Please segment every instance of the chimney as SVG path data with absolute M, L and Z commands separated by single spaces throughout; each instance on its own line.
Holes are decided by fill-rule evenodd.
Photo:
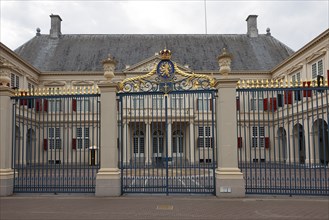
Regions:
M 51 14 L 50 16 L 51 18 L 51 22 L 50 37 L 53 38 L 59 38 L 61 34 L 61 22 L 62 20 L 59 15 L 55 15 Z
M 249 15 L 246 20 L 247 22 L 247 35 L 250 37 L 258 37 L 257 20 L 258 15 Z

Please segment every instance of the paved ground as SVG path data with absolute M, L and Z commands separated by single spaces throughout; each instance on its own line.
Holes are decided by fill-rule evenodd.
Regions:
M 299 197 L 277 196 L 275 197 L 251 196 L 241 199 L 219 199 L 213 196 L 187 196 L 183 195 L 171 196 L 149 195 L 124 196 L 115 198 L 113 197 L 96 197 L 88 195 L 41 195 L 29 194 L 27 195 L 18 195 L 0 198 L 0 219 L 5 220 L 9 219 L 44 220 L 48 219 L 75 220 L 121 219 L 168 219 L 172 220 L 177 219 L 200 219 L 204 220 L 209 219 L 250 219 L 283 220 L 281 219 L 298 220 L 329 219 L 329 197 Z

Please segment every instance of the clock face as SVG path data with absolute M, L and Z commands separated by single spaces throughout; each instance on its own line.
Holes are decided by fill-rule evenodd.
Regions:
M 174 67 L 173 63 L 169 60 L 164 60 L 160 61 L 157 67 L 157 73 L 160 78 L 165 81 L 166 81 L 173 78 L 174 74 Z

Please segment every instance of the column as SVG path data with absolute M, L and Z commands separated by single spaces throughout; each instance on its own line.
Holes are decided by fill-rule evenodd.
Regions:
M 195 162 L 195 146 L 194 129 L 194 125 L 192 120 L 189 125 L 189 135 L 190 141 L 189 139 L 190 147 L 190 159 L 189 157 L 190 164 L 194 164 Z
M 216 196 L 221 197 L 245 197 L 245 185 L 243 175 L 238 167 L 237 150 L 237 131 L 236 106 L 236 86 L 238 79 L 231 79 L 225 78 L 223 79 L 219 79 L 217 87 L 218 91 L 218 100 L 216 103 L 216 109 L 218 117 L 216 122 L 217 128 L 217 163 L 218 167 L 215 172 L 216 176 Z
M 99 170 L 96 177 L 96 196 L 120 196 L 121 194 L 120 170 L 118 167 L 118 149 L 117 145 L 118 131 L 118 126 L 116 106 L 114 103 L 116 103 L 117 84 L 112 82 L 107 81 L 102 83 L 98 85 L 100 89 L 101 93 L 101 119 L 100 117 L 101 125 L 101 153 L 100 157 L 101 161 Z
M 152 149 L 151 151 L 150 132 L 150 122 L 148 121 L 144 123 L 146 123 L 145 141 L 145 165 L 150 165 L 152 160 L 151 159 Z
M 14 170 L 12 168 L 12 129 L 15 129 L 15 125 L 13 125 L 12 118 L 12 103 L 10 97 L 14 95 L 14 92 L 9 87 L 0 85 L 0 122 L 1 120 L 0 127 L 0 169 L 0 196 L 5 196 L 12 195 L 13 193 Z

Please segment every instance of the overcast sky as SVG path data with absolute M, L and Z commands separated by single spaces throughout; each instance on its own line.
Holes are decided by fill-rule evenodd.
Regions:
M 172 0 L 142 1 L 135 0 L 123 1 L 100 0 L 96 1 L 85 0 L 79 1 L 60 0 L 54 1 L 40 1 L 23 0 L 19 1 L 9 0 L 0 0 L 1 17 L 0 30 L 0 40 L 11 49 L 15 49 L 35 36 L 37 26 L 41 29 L 41 34 L 49 34 L 50 26 L 50 14 L 59 14 L 62 19 L 62 34 L 205 34 L 207 29 L 207 34 L 245 34 L 247 30 L 246 17 L 251 14 L 258 15 L 258 29 L 260 34 L 265 34 L 268 26 L 271 30 L 271 35 L 296 51 L 324 31 L 329 27 L 329 0 L 299 0 L 289 1 L 285 0 L 269 1 L 264 0 L 252 1 L 234 1 L 207 0 L 205 5 L 205 0 L 186 0 L 176 1 Z

